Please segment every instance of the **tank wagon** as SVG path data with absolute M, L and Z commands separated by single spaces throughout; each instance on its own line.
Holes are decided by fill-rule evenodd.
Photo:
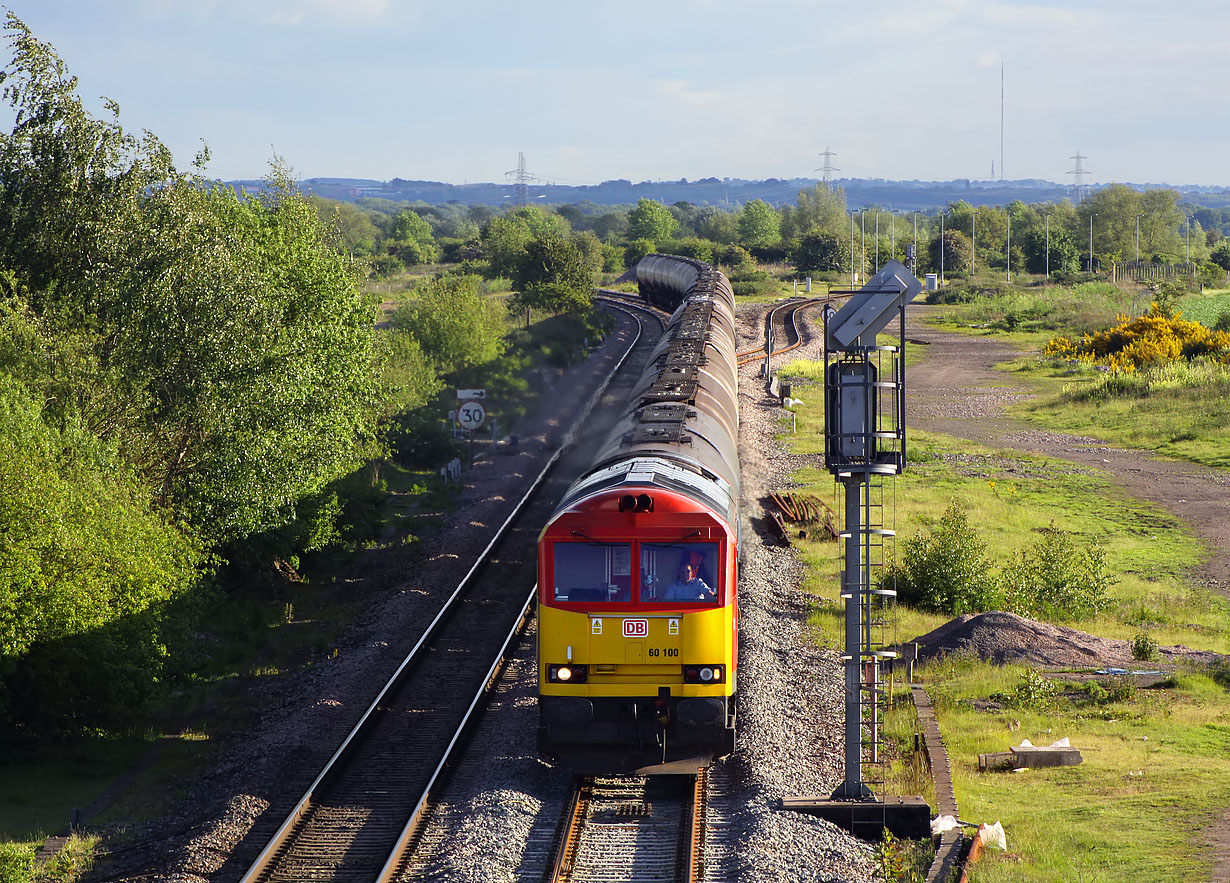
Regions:
M 599 449 L 593 465 L 566 493 L 539 536 L 538 583 L 539 749 L 544 756 L 581 774 L 660 773 L 692 771 L 734 750 L 737 671 L 739 489 L 736 343 L 733 294 L 727 277 L 709 265 L 673 256 L 649 255 L 637 267 L 638 285 L 648 301 L 674 312 L 615 428 Z

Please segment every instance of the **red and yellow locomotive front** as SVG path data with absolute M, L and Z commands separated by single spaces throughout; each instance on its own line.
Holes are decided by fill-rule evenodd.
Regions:
M 540 751 L 579 773 L 666 772 L 693 770 L 733 751 L 737 640 L 737 546 L 735 529 L 705 497 L 699 476 L 676 475 L 691 481 L 665 487 L 658 462 L 658 482 L 637 483 L 637 464 L 631 463 L 621 477 L 558 512 L 539 540 L 539 607 Z

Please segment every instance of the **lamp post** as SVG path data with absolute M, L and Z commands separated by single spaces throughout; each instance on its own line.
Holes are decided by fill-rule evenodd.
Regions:
M 878 225 L 880 211 L 877 206 L 875 213 L 875 265 L 877 274 L 880 268 L 879 255 L 879 223 Z
M 1186 222 L 1185 247 L 1185 261 L 1190 264 L 1190 225 L 1191 219 L 1189 215 Z
M 853 289 L 855 284 L 854 257 L 854 214 L 853 210 L 850 214 L 851 227 L 850 228 L 850 288 Z
M 947 210 L 941 212 L 941 235 L 940 239 L 941 261 L 941 269 L 940 280 L 941 284 L 945 281 L 944 272 L 944 221 Z
M 1006 252 L 1006 281 L 1010 283 L 1011 279 L 1011 268 L 1010 264 L 1011 256 L 1010 246 L 1011 236 L 1011 216 L 1010 211 L 1006 213 L 1007 221 Z
M 890 260 L 895 259 L 895 217 L 897 210 L 890 209 L 890 222 L 891 226 L 890 245 Z
M 860 249 L 861 253 L 860 268 L 860 273 L 865 271 L 866 261 L 865 234 L 865 209 L 860 212 Z
M 918 212 L 915 210 L 914 217 L 914 244 L 915 266 L 911 267 L 912 272 L 917 273 L 918 247 Z
M 1090 218 L 1089 249 L 1089 258 L 1088 271 L 1091 275 L 1094 271 L 1093 254 L 1093 219 L 1097 216 L 1096 213 L 1091 213 Z
M 1140 251 L 1139 242 L 1140 236 L 1139 221 L 1142 216 L 1141 214 L 1137 214 L 1135 219 L 1136 223 L 1136 255 L 1135 259 L 1138 264 L 1140 260 Z
M 1049 283 L 1049 222 L 1050 216 L 1048 213 L 1045 217 L 1045 278 Z
M 972 215 L 971 253 L 971 279 L 975 275 L 976 269 L 976 229 L 977 209 L 974 207 Z

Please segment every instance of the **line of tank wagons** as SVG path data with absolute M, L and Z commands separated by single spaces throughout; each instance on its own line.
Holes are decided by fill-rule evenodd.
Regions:
M 737 675 L 738 437 L 736 339 L 733 292 L 725 275 L 707 264 L 675 256 L 650 255 L 637 266 L 638 285 L 644 298 L 672 315 L 614 429 L 599 448 L 593 464 L 566 493 L 539 536 L 538 597 L 539 751 L 578 774 L 643 774 L 693 771 L 734 750 Z

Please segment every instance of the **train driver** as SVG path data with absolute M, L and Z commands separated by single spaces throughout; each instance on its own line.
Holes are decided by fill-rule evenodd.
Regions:
M 693 601 L 697 600 L 712 601 L 716 599 L 716 594 L 699 576 L 694 565 L 687 563 L 682 563 L 679 568 L 677 580 L 666 590 L 662 600 L 669 601 Z

